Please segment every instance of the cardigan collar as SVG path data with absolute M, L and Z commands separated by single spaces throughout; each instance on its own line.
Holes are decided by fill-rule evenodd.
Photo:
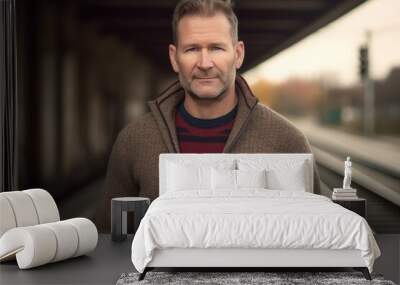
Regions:
M 149 107 L 154 117 L 162 135 L 164 141 L 170 153 L 180 153 L 179 144 L 176 132 L 175 123 L 175 117 L 177 105 L 184 99 L 185 93 L 178 80 L 172 84 L 159 96 L 153 100 L 147 102 Z M 223 150 L 223 153 L 228 153 L 231 149 L 245 128 L 252 112 L 257 104 L 258 98 L 253 95 L 248 85 L 242 76 L 237 75 L 235 81 L 235 90 L 238 97 L 238 108 L 234 123 Z

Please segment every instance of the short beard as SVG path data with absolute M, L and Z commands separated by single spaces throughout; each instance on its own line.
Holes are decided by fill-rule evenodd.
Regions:
M 228 87 L 226 87 L 215 97 L 210 98 L 208 97 L 202 97 L 198 95 L 189 88 L 186 92 L 192 99 L 196 101 L 209 102 L 218 101 L 225 97 L 227 93 Z

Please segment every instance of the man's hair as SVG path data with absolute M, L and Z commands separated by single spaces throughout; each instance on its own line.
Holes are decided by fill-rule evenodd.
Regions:
M 190 15 L 213 16 L 217 13 L 221 13 L 225 15 L 230 24 L 231 28 L 231 33 L 233 42 L 237 42 L 238 38 L 238 20 L 233 10 L 232 4 L 230 0 L 181 0 L 177 5 L 174 10 L 172 22 L 173 41 L 176 46 L 178 40 L 177 29 L 179 21 L 185 16 Z

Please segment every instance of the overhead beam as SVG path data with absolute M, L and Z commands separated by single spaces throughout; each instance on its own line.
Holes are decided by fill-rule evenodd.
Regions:
M 148 0 L 144 1 L 132 0 L 111 0 L 113 1 L 107 0 L 84 0 L 83 2 L 89 5 L 99 7 L 123 7 L 146 8 L 151 8 L 158 7 L 169 8 L 173 9 L 178 2 L 178 0 Z
M 249 9 L 272 10 L 281 10 L 279 11 L 290 10 L 300 11 L 309 10 L 320 10 L 325 8 L 329 2 L 336 2 L 333 0 L 279 0 L 271 1 L 249 0 L 243 0 L 241 1 L 236 1 L 235 7 L 238 9 Z
M 330 2 L 339 2 L 334 0 L 268 0 L 264 1 L 260 0 L 237 0 L 233 2 L 236 9 L 244 9 L 248 8 L 252 9 L 275 10 L 314 10 L 323 9 Z M 173 9 L 179 0 L 149 0 L 145 1 L 125 0 L 115 0 L 111 1 L 107 0 L 86 0 L 82 2 L 84 2 L 92 6 L 99 7 L 106 7 L 141 8 L 151 8 L 158 7 L 169 8 Z

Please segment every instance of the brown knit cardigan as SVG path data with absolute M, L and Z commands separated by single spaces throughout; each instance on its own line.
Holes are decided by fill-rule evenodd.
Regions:
M 147 197 L 152 200 L 158 197 L 159 192 L 158 161 L 159 153 L 180 153 L 175 126 L 175 118 L 176 106 L 185 97 L 184 92 L 178 81 L 176 82 L 157 98 L 148 102 L 150 110 L 128 125 L 120 132 L 113 147 L 109 160 L 105 186 L 105 193 L 103 202 L 97 214 L 96 223 L 100 230 L 109 232 L 110 226 L 110 201 L 112 197 L 133 196 Z M 223 153 L 311 153 L 310 147 L 306 138 L 291 122 L 258 101 L 251 91 L 244 79 L 238 75 L 235 84 L 235 90 L 238 97 L 238 109 L 234 124 L 224 147 Z M 314 166 L 314 193 L 320 194 L 318 169 Z

